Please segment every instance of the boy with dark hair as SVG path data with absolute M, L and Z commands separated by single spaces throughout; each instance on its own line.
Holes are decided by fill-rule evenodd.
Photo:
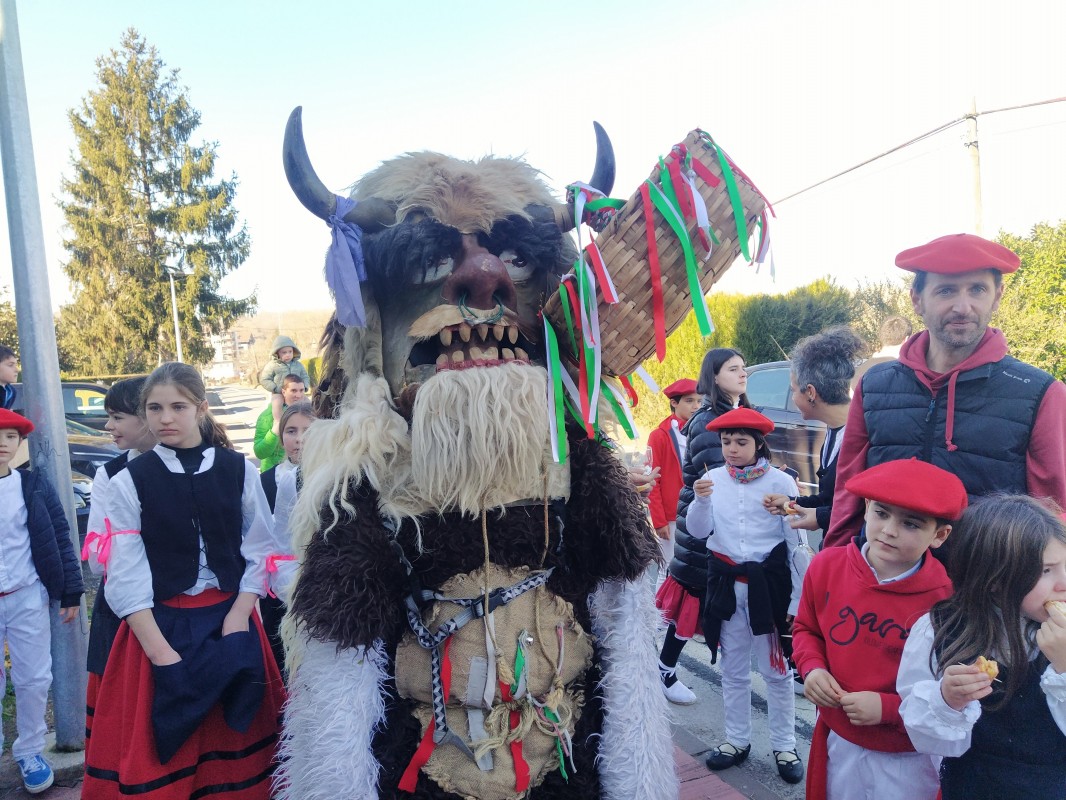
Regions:
M 17 382 L 19 366 L 17 356 L 13 349 L 5 345 L 0 345 L 0 408 L 9 409 L 14 406 L 16 391 L 11 384 Z
M 34 429 L 31 421 L 7 409 L 0 409 L 0 594 L 0 645 L 6 640 L 11 661 L 11 676 L 14 687 L 18 736 L 12 747 L 12 755 L 18 764 L 26 791 L 35 794 L 48 789 L 55 779 L 51 768 L 42 756 L 46 730 L 45 714 L 51 675 L 49 600 L 59 600 L 61 621 L 67 623 L 77 618 L 83 587 L 81 572 L 70 538 L 68 523 L 56 491 L 39 471 L 12 470 L 9 465 L 23 439 Z M 0 682 L 3 678 L 3 664 L 0 660 Z
M 865 540 L 857 536 L 845 547 L 827 548 L 815 557 L 807 572 L 793 629 L 793 656 L 804 681 L 804 695 L 819 708 L 809 759 L 806 798 L 878 797 L 887 800 L 934 800 L 939 790 L 938 763 L 931 757 L 914 751 L 899 714 L 901 698 L 896 691 L 896 678 L 909 628 L 937 602 L 951 595 L 952 586 L 940 561 L 928 552 L 941 546 L 968 502 L 964 485 L 955 475 L 928 463 L 914 459 L 890 461 L 866 470 L 847 481 L 846 490 L 866 501 Z

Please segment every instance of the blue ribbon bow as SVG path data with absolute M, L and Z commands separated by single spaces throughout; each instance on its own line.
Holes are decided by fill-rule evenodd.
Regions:
M 360 285 L 367 277 L 361 244 L 361 227 L 342 218 L 357 206 L 355 200 L 337 195 L 336 211 L 327 220 L 332 232 L 332 243 L 326 255 L 325 272 L 327 283 L 335 299 L 338 322 L 347 327 L 366 327 L 366 318 Z

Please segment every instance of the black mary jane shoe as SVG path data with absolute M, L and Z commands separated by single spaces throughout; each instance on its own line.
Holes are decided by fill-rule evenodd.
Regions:
M 706 765 L 710 770 L 719 771 L 741 764 L 747 759 L 751 748 L 750 744 L 742 748 L 738 748 L 726 741 L 713 749 L 706 759 Z
M 780 777 L 789 784 L 796 784 L 802 781 L 804 777 L 804 767 L 802 762 L 795 751 L 778 751 L 774 750 L 774 755 Z

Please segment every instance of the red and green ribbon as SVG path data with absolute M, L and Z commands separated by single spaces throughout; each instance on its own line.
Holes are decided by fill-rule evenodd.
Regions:
M 696 316 L 699 329 L 702 336 L 709 336 L 714 330 L 702 288 L 699 282 L 699 275 L 691 241 L 683 221 L 674 206 L 672 206 L 660 189 L 648 180 L 642 186 L 642 195 L 646 190 L 650 196 L 651 203 L 655 206 L 678 238 L 683 250 L 690 294 Z M 665 355 L 665 329 L 663 335 L 663 351 Z M 659 333 L 657 329 L 657 350 Z
M 567 456 L 567 442 L 565 433 L 564 396 L 561 377 L 563 369 L 556 334 L 546 314 L 543 319 L 548 377 L 548 408 L 550 437 L 553 460 L 558 464 L 565 463 Z

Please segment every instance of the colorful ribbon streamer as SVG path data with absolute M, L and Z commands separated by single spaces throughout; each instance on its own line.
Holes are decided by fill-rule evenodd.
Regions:
M 104 522 L 105 528 L 104 532 L 91 531 L 87 533 L 80 556 L 83 561 L 88 561 L 95 551 L 98 564 L 106 568 L 110 558 L 113 536 L 124 534 L 140 534 L 140 530 L 113 530 L 109 518 L 105 517 Z

